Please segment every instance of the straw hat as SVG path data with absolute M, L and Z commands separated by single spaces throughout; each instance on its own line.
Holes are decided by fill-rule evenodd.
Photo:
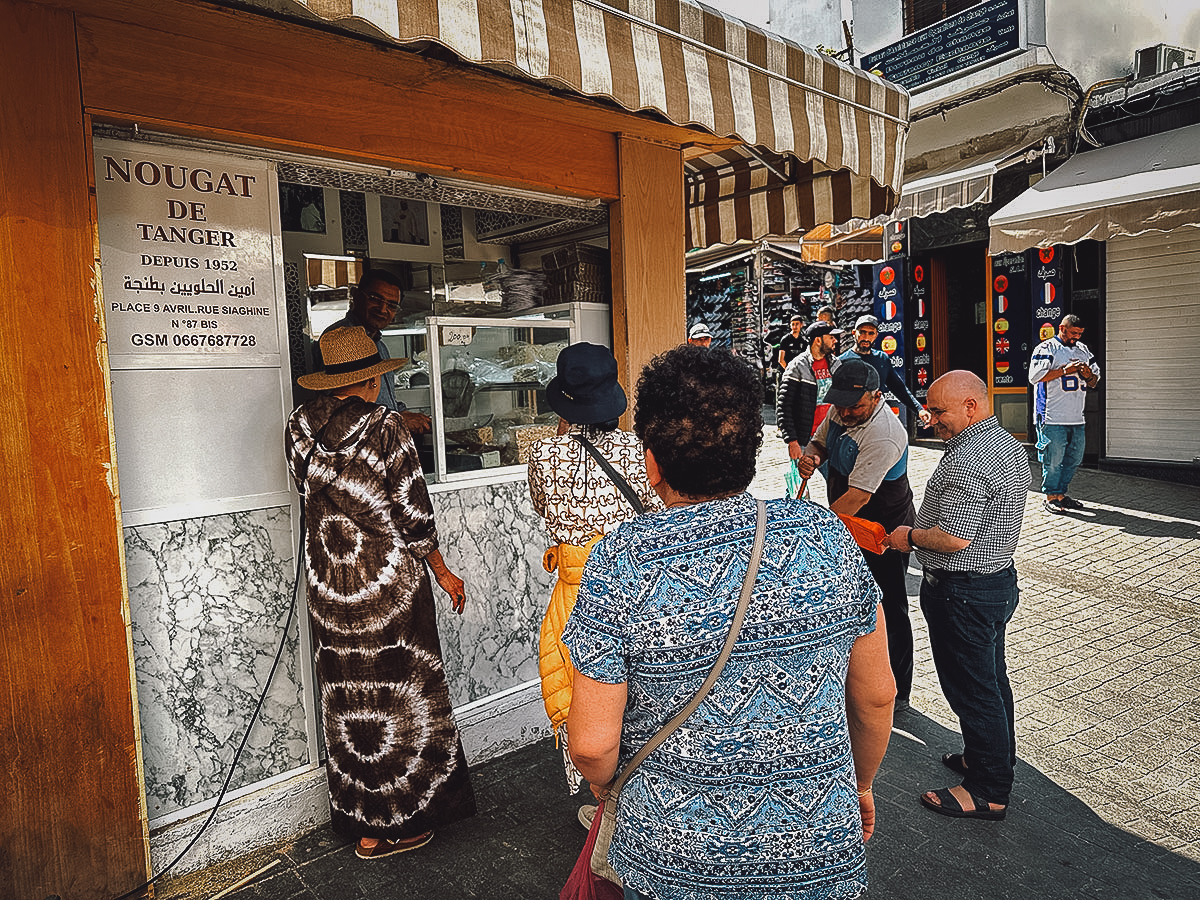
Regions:
M 299 377 L 297 381 L 302 387 L 312 390 L 328 390 L 343 387 L 363 381 L 375 375 L 396 370 L 407 363 L 407 359 L 383 359 L 373 341 L 361 326 L 330 329 L 323 334 L 319 342 L 320 355 L 324 365 L 323 370 Z

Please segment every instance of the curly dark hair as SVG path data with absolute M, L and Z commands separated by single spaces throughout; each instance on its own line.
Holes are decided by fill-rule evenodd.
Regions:
M 633 428 L 645 447 L 651 450 L 668 486 L 687 497 L 709 498 L 743 491 L 754 478 L 757 453 L 762 442 L 762 389 L 755 370 L 727 350 L 685 344 L 656 356 L 642 371 L 637 386 Z

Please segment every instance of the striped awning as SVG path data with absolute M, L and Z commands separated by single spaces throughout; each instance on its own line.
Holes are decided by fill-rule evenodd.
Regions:
M 1136 236 L 1152 232 L 1169 232 L 1183 227 L 1200 228 L 1200 123 L 1077 154 L 990 217 L 990 251 L 992 255 L 1061 243 L 1073 244 L 1083 240 L 1105 241 L 1121 236 Z
M 892 211 L 900 192 L 908 118 L 909 95 L 897 85 L 687 0 L 258 0 L 244 0 L 256 7 L 314 17 L 358 33 L 366 31 L 411 48 L 436 42 L 464 60 L 589 97 L 608 98 L 631 112 L 653 112 L 678 125 L 699 127 L 716 136 L 743 142 L 733 150 L 687 159 L 689 247 L 805 230 L 819 223 L 873 218 Z

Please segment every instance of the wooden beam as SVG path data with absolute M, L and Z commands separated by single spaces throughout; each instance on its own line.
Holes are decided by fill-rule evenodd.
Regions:
M 616 162 L 611 132 L 546 116 L 551 111 L 512 89 L 509 81 L 485 73 L 239 11 L 213 9 L 201 5 L 162 3 L 130 22 L 80 15 L 78 28 L 84 104 L 97 118 L 140 123 L 145 127 L 309 154 L 461 176 L 590 197 L 611 197 L 616 195 Z M 178 15 L 163 18 L 158 7 L 174 7 Z
M 610 232 L 612 249 L 614 352 L 618 361 L 619 376 L 633 403 L 637 376 L 653 356 L 684 341 L 686 328 L 685 245 L 683 194 L 683 159 L 680 151 L 624 136 L 619 141 L 621 198 L 610 207 Z M 629 414 L 622 423 L 628 427 Z
M 96 284 L 94 233 L 88 187 L 91 166 L 81 108 L 72 16 L 60 10 L 0 0 L 0 135 L 0 293 L 6 308 L 0 319 L 0 427 L 1 431 L 0 528 L 0 686 L 0 782 L 6 787 L 0 813 L 0 897 L 113 897 L 135 887 L 145 878 L 149 863 L 137 747 L 127 610 L 107 390 L 107 363 Z
M 49 0 L 77 11 L 85 107 L 100 119 L 139 123 L 144 127 L 347 160 L 382 164 L 588 197 L 615 198 L 618 194 L 614 142 L 616 132 L 672 147 L 687 146 L 689 155 L 713 152 L 741 142 L 616 109 L 608 104 L 558 93 L 472 65 L 430 59 L 389 44 L 334 33 L 241 10 L 175 0 Z

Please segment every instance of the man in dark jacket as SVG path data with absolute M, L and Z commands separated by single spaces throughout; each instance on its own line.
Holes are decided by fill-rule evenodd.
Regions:
M 823 320 L 809 326 L 804 333 L 810 347 L 793 359 L 784 372 L 777 399 L 777 423 L 789 448 L 789 454 L 793 460 L 800 459 L 814 431 L 830 408 L 823 400 L 831 382 L 832 375 L 841 363 L 834 354 L 841 331 Z
M 790 322 L 790 333 L 783 337 L 778 346 L 778 363 L 781 370 L 786 370 L 787 366 L 795 357 L 808 348 L 808 342 L 803 338 L 804 320 L 800 315 L 792 315 Z

